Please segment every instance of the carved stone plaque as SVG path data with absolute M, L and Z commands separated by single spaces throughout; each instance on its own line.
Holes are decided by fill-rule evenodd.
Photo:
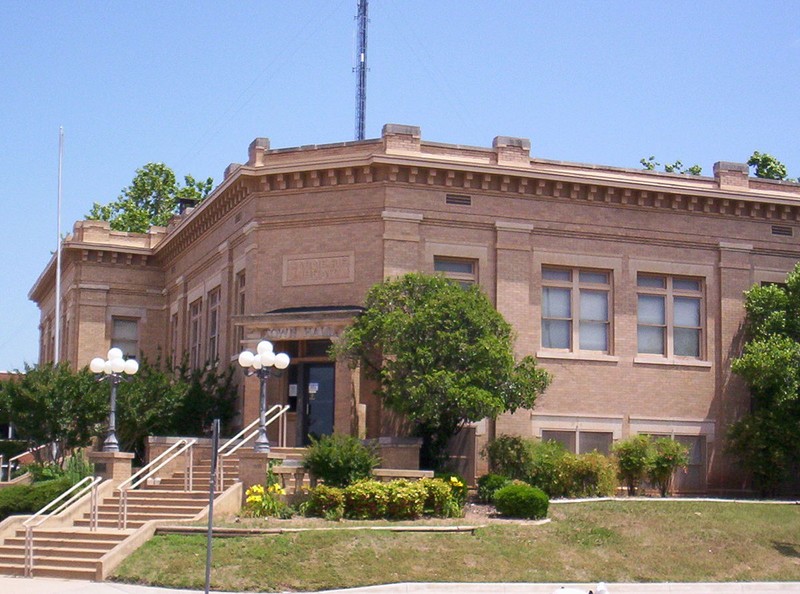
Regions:
M 332 284 L 350 283 L 354 282 L 354 252 L 336 252 L 334 253 L 312 254 L 304 254 L 284 256 L 283 261 L 283 286 L 298 286 Z

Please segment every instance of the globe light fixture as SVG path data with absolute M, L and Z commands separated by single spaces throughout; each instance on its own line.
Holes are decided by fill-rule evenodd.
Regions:
M 271 341 L 263 340 L 257 344 L 256 354 L 246 350 L 239 354 L 238 361 L 246 376 L 258 376 L 260 383 L 259 418 L 258 435 L 253 448 L 255 452 L 267 453 L 271 450 L 266 431 L 267 383 L 270 376 L 278 376 L 290 365 L 290 357 L 285 353 L 275 353 Z
M 108 432 L 102 448 L 102 452 L 119 452 L 119 446 L 116 435 L 116 394 L 119 383 L 128 379 L 139 371 L 139 363 L 134 359 L 124 359 L 122 350 L 118 348 L 113 348 L 108 351 L 106 360 L 101 357 L 93 358 L 89 365 L 90 371 L 98 375 L 98 381 L 108 381 L 111 387 L 110 396 L 110 409 L 108 423 Z

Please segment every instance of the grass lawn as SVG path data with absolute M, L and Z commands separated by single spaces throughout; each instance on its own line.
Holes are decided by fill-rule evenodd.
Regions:
M 800 506 L 751 503 L 692 502 L 676 501 L 622 501 L 550 505 L 551 523 L 538 526 L 527 523 L 495 523 L 470 533 L 442 534 L 336 530 L 357 522 L 325 523 L 331 530 L 264 536 L 214 539 L 212 589 L 235 591 L 307 591 L 409 581 L 496 582 L 589 582 L 800 581 Z M 125 561 L 117 573 L 116 580 L 169 587 L 202 589 L 204 585 L 205 536 L 157 536 Z M 266 527 L 285 526 L 287 521 L 267 520 L 259 524 Z

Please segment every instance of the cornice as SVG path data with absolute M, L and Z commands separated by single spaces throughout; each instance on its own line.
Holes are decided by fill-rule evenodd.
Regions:
M 646 172 L 569 167 L 551 163 L 533 161 L 526 165 L 501 165 L 460 160 L 444 155 L 421 153 L 390 154 L 361 152 L 355 155 L 337 155 L 257 167 L 241 165 L 212 195 L 169 230 L 166 237 L 154 250 L 159 261 L 169 261 L 210 230 L 246 199 L 280 193 L 327 191 L 333 188 L 374 184 L 432 188 L 461 193 L 480 193 L 484 195 L 578 202 L 625 208 L 655 209 L 693 214 L 797 223 L 800 219 L 800 193 L 796 197 L 784 192 L 763 190 L 731 191 L 717 188 L 714 178 L 650 175 Z

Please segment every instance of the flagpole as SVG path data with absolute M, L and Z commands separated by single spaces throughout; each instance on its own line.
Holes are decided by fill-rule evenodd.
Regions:
M 62 173 L 63 151 L 63 126 L 59 128 L 59 149 L 58 172 L 57 220 L 57 236 L 56 265 L 55 296 L 55 323 L 54 352 L 53 363 L 58 365 L 60 358 L 61 293 L 61 213 L 62 191 Z

